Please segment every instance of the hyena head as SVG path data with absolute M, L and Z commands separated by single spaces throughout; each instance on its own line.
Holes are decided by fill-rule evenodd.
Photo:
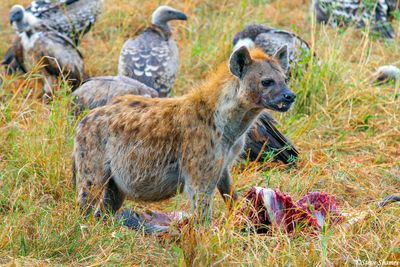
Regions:
M 232 74 L 239 78 L 240 86 L 238 96 L 242 101 L 250 106 L 261 107 L 283 112 L 288 111 L 294 102 L 297 95 L 287 87 L 287 79 L 281 66 L 285 66 L 288 64 L 287 47 L 286 45 L 278 50 L 273 57 L 270 57 L 259 49 L 255 49 L 250 51 L 244 46 L 241 47 L 234 51 L 230 57 L 229 68 Z

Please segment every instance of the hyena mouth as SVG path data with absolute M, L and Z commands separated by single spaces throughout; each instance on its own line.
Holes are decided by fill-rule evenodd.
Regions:
M 272 106 L 273 109 L 277 111 L 284 112 L 288 111 L 291 107 L 293 103 L 294 102 L 279 102 L 279 103 Z

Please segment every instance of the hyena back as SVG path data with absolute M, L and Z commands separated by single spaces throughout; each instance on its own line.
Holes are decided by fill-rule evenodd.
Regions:
M 250 51 L 245 47 L 241 47 L 232 53 L 229 63 L 222 66 L 201 85 L 190 93 L 181 97 L 171 98 L 149 98 L 130 95 L 117 98 L 111 104 L 91 110 L 77 126 L 73 152 L 77 178 L 78 192 L 78 200 L 83 210 L 88 214 L 100 199 L 97 213 L 107 209 L 113 213 L 120 208 L 127 195 L 134 200 L 149 201 L 156 201 L 169 198 L 182 191 L 190 197 L 193 209 L 202 216 L 208 216 L 211 211 L 211 197 L 217 187 L 227 203 L 237 198 L 229 171 L 230 166 L 243 147 L 246 132 L 264 107 L 280 111 L 287 111 L 294 101 L 296 95 L 287 88 L 285 75 L 278 62 L 287 60 L 286 47 L 281 48 L 274 57 L 269 57 L 258 49 Z M 98 198 L 95 192 L 100 192 Z

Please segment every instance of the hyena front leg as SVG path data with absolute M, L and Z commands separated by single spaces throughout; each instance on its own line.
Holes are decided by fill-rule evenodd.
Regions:
M 200 175 L 192 175 L 186 179 L 185 188 L 186 193 L 189 197 L 191 201 L 192 210 L 193 210 L 195 214 L 199 219 L 202 224 L 206 223 L 212 214 L 212 196 L 217 184 L 218 179 L 207 179 L 209 183 L 205 183 L 204 179 L 207 175 L 207 173 L 204 173 Z M 209 177 L 214 177 L 210 175 Z
M 80 168 L 78 167 L 77 177 L 78 181 L 77 180 L 78 190 L 78 201 L 81 211 L 85 216 L 90 215 L 94 208 L 97 201 L 98 197 L 97 198 L 98 193 L 96 193 L 94 182 L 95 182 L 95 173 L 89 172 L 85 170 L 85 172 Z
M 228 210 L 232 209 L 232 208 L 234 204 L 237 200 L 238 199 L 236 191 L 233 187 L 232 184 L 232 178 L 229 172 L 228 168 L 225 168 L 222 173 L 217 185 L 219 191 L 224 200 Z
M 87 152 L 85 147 L 81 145 L 76 149 L 75 147 L 75 157 L 76 155 L 74 166 L 76 169 L 76 173 L 75 177 L 78 190 L 78 201 L 82 214 L 87 216 L 91 214 L 95 207 L 98 203 L 103 189 L 100 183 L 104 178 L 105 174 L 101 165 L 99 164 L 93 164 L 86 160 L 88 153 L 82 153 Z M 99 158 L 95 158 L 92 154 L 92 158 L 97 159 L 93 162 L 99 162 L 102 160 Z
M 114 181 L 113 177 L 110 177 L 104 186 L 104 190 L 103 195 L 100 201 L 100 205 L 98 209 L 96 211 L 96 216 L 101 217 L 104 212 L 108 212 L 112 214 L 114 214 L 122 205 L 125 199 L 125 195 L 117 186 Z

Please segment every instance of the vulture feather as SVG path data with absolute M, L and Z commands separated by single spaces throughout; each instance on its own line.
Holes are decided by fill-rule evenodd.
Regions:
M 48 25 L 63 35 L 70 37 L 76 43 L 78 43 L 80 36 L 89 31 L 96 21 L 97 17 L 101 12 L 101 7 L 104 0 L 34 0 L 26 9 L 26 11 L 41 19 Z
M 368 1 L 352 0 L 314 0 L 313 7 L 316 14 L 317 21 L 320 23 L 328 23 L 333 27 L 342 26 L 346 26 L 353 23 L 358 27 L 363 28 L 370 23 L 370 29 L 385 38 L 394 38 L 395 34 L 392 26 L 388 20 L 389 11 L 393 11 L 398 7 L 397 0 L 381 0 L 366 2 Z
M 46 24 L 62 35 L 69 36 L 77 46 L 81 37 L 82 36 L 89 31 L 96 21 L 101 12 L 102 0 L 35 0 L 25 9 L 25 12 L 31 14 L 35 17 L 41 19 Z M 2 64 L 8 72 L 9 74 L 17 72 L 19 70 L 26 72 L 23 66 L 20 66 L 13 52 L 13 48 L 9 48 L 3 58 Z
M 107 104 L 114 98 L 128 94 L 139 95 L 150 97 L 157 97 L 158 93 L 153 89 L 140 82 L 128 77 L 120 76 L 102 76 L 98 77 L 94 77 L 87 80 L 76 90 L 72 93 L 78 114 L 85 109 L 93 109 Z
M 249 24 L 242 31 L 235 34 L 233 41 L 234 49 L 235 49 L 243 45 L 250 47 L 258 46 L 266 53 L 271 56 L 275 54 L 283 45 L 287 45 L 287 54 L 289 62 L 288 66 L 281 66 L 286 73 L 288 73 L 292 66 L 300 60 L 304 56 L 309 56 L 311 52 L 308 44 L 298 36 L 291 32 L 270 27 L 258 24 Z
M 118 71 L 119 76 L 126 76 L 139 81 L 154 89 L 158 92 L 160 97 L 169 96 L 178 71 L 178 49 L 176 43 L 171 37 L 172 32 L 168 24 L 169 20 L 186 20 L 187 18 L 185 14 L 167 6 L 161 6 L 154 11 L 152 18 L 152 24 L 142 33 L 134 39 L 130 39 L 124 43 L 120 53 Z
M 292 143 L 273 125 L 278 123 L 274 119 L 265 109 L 260 115 L 257 120 L 247 134 L 247 139 L 244 151 L 242 155 L 243 159 L 249 157 L 250 160 L 257 160 L 261 162 L 270 159 L 274 161 L 281 161 L 290 167 L 292 166 L 296 166 L 295 162 L 298 157 L 299 153 Z
M 397 10 L 398 10 L 400 6 L 400 1 L 398 0 L 387 0 L 385 1 L 388 6 L 388 12 L 390 16 L 391 14 L 389 13 Z
M 50 96 L 53 88 L 57 85 L 57 78 L 61 75 L 67 76 L 73 87 L 74 88 L 78 87 L 85 76 L 82 56 L 71 39 L 59 33 L 50 27 L 41 20 L 37 18 L 30 13 L 26 12 L 23 7 L 19 5 L 15 5 L 10 11 L 10 20 L 18 36 L 14 40 L 12 49 L 18 63 L 24 70 L 29 71 L 40 63 L 44 66 L 41 70 L 45 80 L 44 89 L 45 95 Z

